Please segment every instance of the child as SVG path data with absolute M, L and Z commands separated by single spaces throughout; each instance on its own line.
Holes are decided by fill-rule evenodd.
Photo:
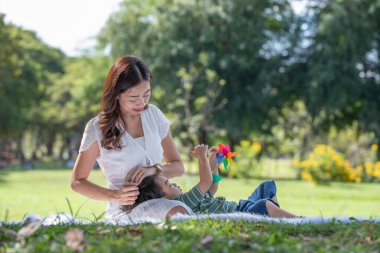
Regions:
M 207 158 L 208 145 L 201 144 L 195 147 L 190 153 L 193 157 L 197 158 L 199 165 L 199 175 L 200 179 L 199 183 L 184 194 L 180 187 L 173 183 L 170 183 L 168 179 L 159 174 L 149 176 L 143 179 L 139 186 L 139 195 L 134 206 L 121 206 L 124 211 L 131 211 L 137 205 L 150 199 L 163 198 L 178 200 L 184 203 L 190 207 L 192 211 L 198 214 L 203 213 L 219 213 L 246 212 L 276 217 L 281 217 L 292 218 L 296 216 L 280 208 L 276 195 L 276 186 L 274 181 L 267 181 L 261 184 L 255 190 L 247 200 L 241 200 L 237 203 L 233 201 L 228 201 L 223 197 L 213 197 L 218 189 L 218 183 L 213 181 L 213 174 L 218 175 L 218 167 L 216 163 L 216 155 L 217 151 L 215 147 L 212 147 L 209 152 L 209 162 Z

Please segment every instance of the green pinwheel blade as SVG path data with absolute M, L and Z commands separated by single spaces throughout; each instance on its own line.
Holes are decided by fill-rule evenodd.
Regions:
M 223 159 L 223 164 L 225 169 L 227 170 L 228 168 L 228 162 L 226 158 L 224 161 Z

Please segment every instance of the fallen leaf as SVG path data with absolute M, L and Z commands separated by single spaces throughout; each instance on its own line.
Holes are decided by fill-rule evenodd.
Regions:
M 75 229 L 71 229 L 66 233 L 65 238 L 66 242 L 66 246 L 75 251 L 82 251 L 85 247 L 86 246 L 84 238 L 83 231 L 77 228 L 73 228 Z
M 304 236 L 303 235 L 302 240 L 308 242 L 312 241 L 312 238 L 310 237 Z
M 96 235 L 101 236 L 107 234 L 108 234 L 112 231 L 109 229 L 105 229 L 107 230 L 98 231 L 96 234 Z
M 141 235 L 143 234 L 141 230 L 135 227 L 130 227 L 128 228 L 128 232 L 129 232 L 133 235 Z
M 243 240 L 245 241 L 249 241 L 251 237 L 250 236 L 250 235 L 243 233 L 238 233 L 239 237 Z
M 262 224 L 256 224 L 255 227 L 258 228 L 263 228 L 266 227 Z
M 124 230 L 124 228 L 120 227 L 119 227 L 115 229 L 115 233 L 118 234 L 122 233 Z
M 208 235 L 204 237 L 203 237 L 200 242 L 200 245 L 203 247 L 208 247 L 211 243 L 213 241 L 213 237 L 212 235 Z
M 17 240 L 21 240 L 31 235 L 36 232 L 41 225 L 43 223 L 40 221 L 34 221 L 36 222 L 32 222 L 24 226 L 18 231 L 17 236 Z

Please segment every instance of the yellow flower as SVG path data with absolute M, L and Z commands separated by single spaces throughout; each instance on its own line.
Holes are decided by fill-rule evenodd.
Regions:
M 301 176 L 303 180 L 308 181 L 313 181 L 312 175 L 309 173 L 305 171 L 302 171 Z
M 251 146 L 255 153 L 257 154 L 261 152 L 262 148 L 261 143 L 257 142 L 254 142 Z
M 251 143 L 247 140 L 242 140 L 240 143 L 241 146 L 244 147 L 244 148 L 249 146 L 250 144 Z
M 377 151 L 378 149 L 378 145 L 376 144 L 372 144 L 371 147 L 372 152 L 373 151 Z
M 368 162 L 367 162 L 364 164 L 365 168 L 365 169 L 367 172 L 372 170 L 372 168 L 373 164 Z
M 297 167 L 301 167 L 302 165 L 302 163 L 298 160 L 293 160 L 293 166 Z

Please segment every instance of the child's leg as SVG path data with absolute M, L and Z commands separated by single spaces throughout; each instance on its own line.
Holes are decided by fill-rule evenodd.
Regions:
M 261 199 L 269 199 L 275 197 L 277 191 L 275 182 L 272 180 L 270 181 L 266 181 L 260 184 L 248 198 L 249 201 L 255 202 Z
M 276 193 L 277 191 L 275 182 L 272 180 L 270 181 L 266 181 L 260 184 L 254 191 L 247 199 L 248 200 L 240 200 L 239 203 L 240 210 L 238 211 L 242 211 L 244 212 L 251 206 L 252 202 L 255 203 L 263 199 L 270 199 L 274 201 L 277 205 L 279 205 L 278 198 L 277 200 Z
M 261 199 L 260 201 L 254 202 L 249 201 L 249 200 L 244 203 L 244 206 L 239 206 L 238 211 L 241 212 L 245 212 L 255 214 L 263 215 L 273 217 L 293 218 L 298 217 L 284 210 L 277 206 L 277 204 L 271 201 L 273 200 L 269 199 Z
M 272 200 L 279 205 L 279 201 L 278 200 L 277 195 L 274 196 L 270 199 Z
M 285 210 L 278 207 L 273 203 L 270 201 L 266 201 L 266 208 L 269 216 L 272 217 L 292 218 L 298 217 L 297 216 Z

